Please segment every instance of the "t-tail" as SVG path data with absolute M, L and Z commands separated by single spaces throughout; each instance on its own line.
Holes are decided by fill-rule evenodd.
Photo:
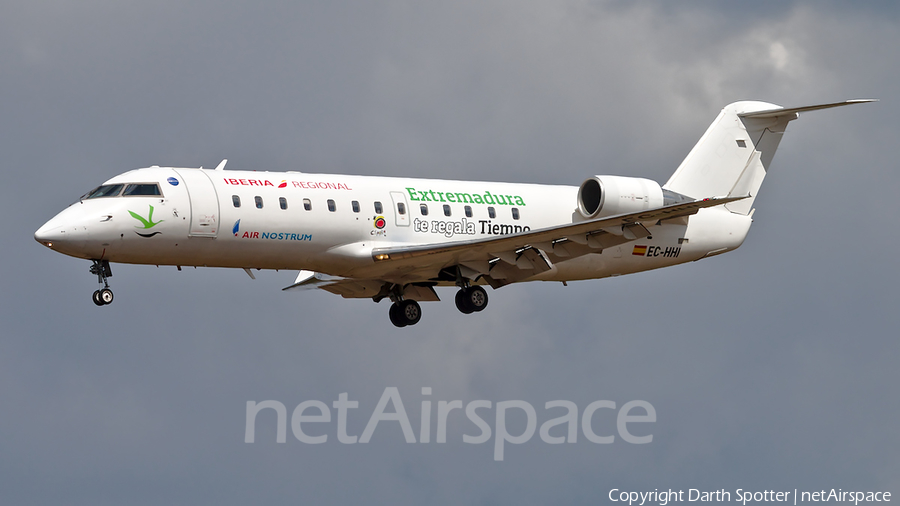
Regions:
M 729 203 L 724 206 L 731 212 L 747 215 L 751 212 L 753 203 L 783 135 L 788 123 L 799 117 L 799 113 L 809 111 L 875 101 L 874 99 L 858 99 L 840 102 L 793 108 L 785 108 L 769 103 L 753 101 L 734 102 L 725 107 L 662 188 L 697 199 L 727 196 L 750 196 L 744 199 Z

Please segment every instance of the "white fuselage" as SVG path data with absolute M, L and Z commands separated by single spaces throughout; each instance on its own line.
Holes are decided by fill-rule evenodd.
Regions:
M 79 200 L 57 215 L 37 231 L 34 238 L 57 251 L 76 257 L 122 263 L 267 269 L 308 270 L 343 277 L 365 277 L 376 264 L 372 257 L 372 249 L 395 246 L 445 243 L 503 235 L 583 221 L 576 204 L 577 187 L 566 186 L 318 174 L 234 171 L 155 167 L 130 171 L 108 180 L 105 185 L 145 183 L 157 183 L 161 195 L 100 197 Z M 554 264 L 554 268 L 529 279 L 565 281 L 598 278 L 653 269 L 699 259 L 739 247 L 752 223 L 749 216 L 729 212 L 720 206 L 701 210 L 695 215 L 649 226 L 651 236 Z

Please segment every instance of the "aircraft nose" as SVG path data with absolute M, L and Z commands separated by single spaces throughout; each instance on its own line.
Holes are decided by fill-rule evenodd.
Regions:
M 56 219 L 51 219 L 37 230 L 34 234 L 35 240 L 40 243 L 52 248 L 54 242 L 60 242 L 63 238 L 65 234 L 62 224 Z
M 34 233 L 35 240 L 56 252 L 79 258 L 100 258 L 106 252 L 108 237 L 96 233 L 93 229 L 95 223 L 102 223 L 104 218 L 109 222 L 111 218 L 105 209 L 93 208 L 87 209 L 79 203 L 75 203 L 49 220 Z

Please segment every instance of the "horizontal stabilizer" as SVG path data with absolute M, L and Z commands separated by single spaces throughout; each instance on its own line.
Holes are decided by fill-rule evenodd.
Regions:
M 831 108 L 862 103 L 875 102 L 879 99 L 853 99 L 844 101 L 831 103 L 792 108 L 778 108 L 752 112 L 738 113 L 738 116 L 748 118 L 771 118 L 804 112 Z

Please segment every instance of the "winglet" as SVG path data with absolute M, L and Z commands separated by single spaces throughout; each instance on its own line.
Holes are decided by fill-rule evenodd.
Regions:
M 742 113 L 738 113 L 738 116 L 750 118 L 770 118 L 811 111 L 864 103 L 873 102 L 877 102 L 879 99 L 854 99 L 839 102 L 792 108 L 780 108 L 758 111 Z
M 216 171 L 220 171 L 224 170 L 224 168 L 228 160 L 227 159 L 223 159 L 220 163 L 215 169 Z

